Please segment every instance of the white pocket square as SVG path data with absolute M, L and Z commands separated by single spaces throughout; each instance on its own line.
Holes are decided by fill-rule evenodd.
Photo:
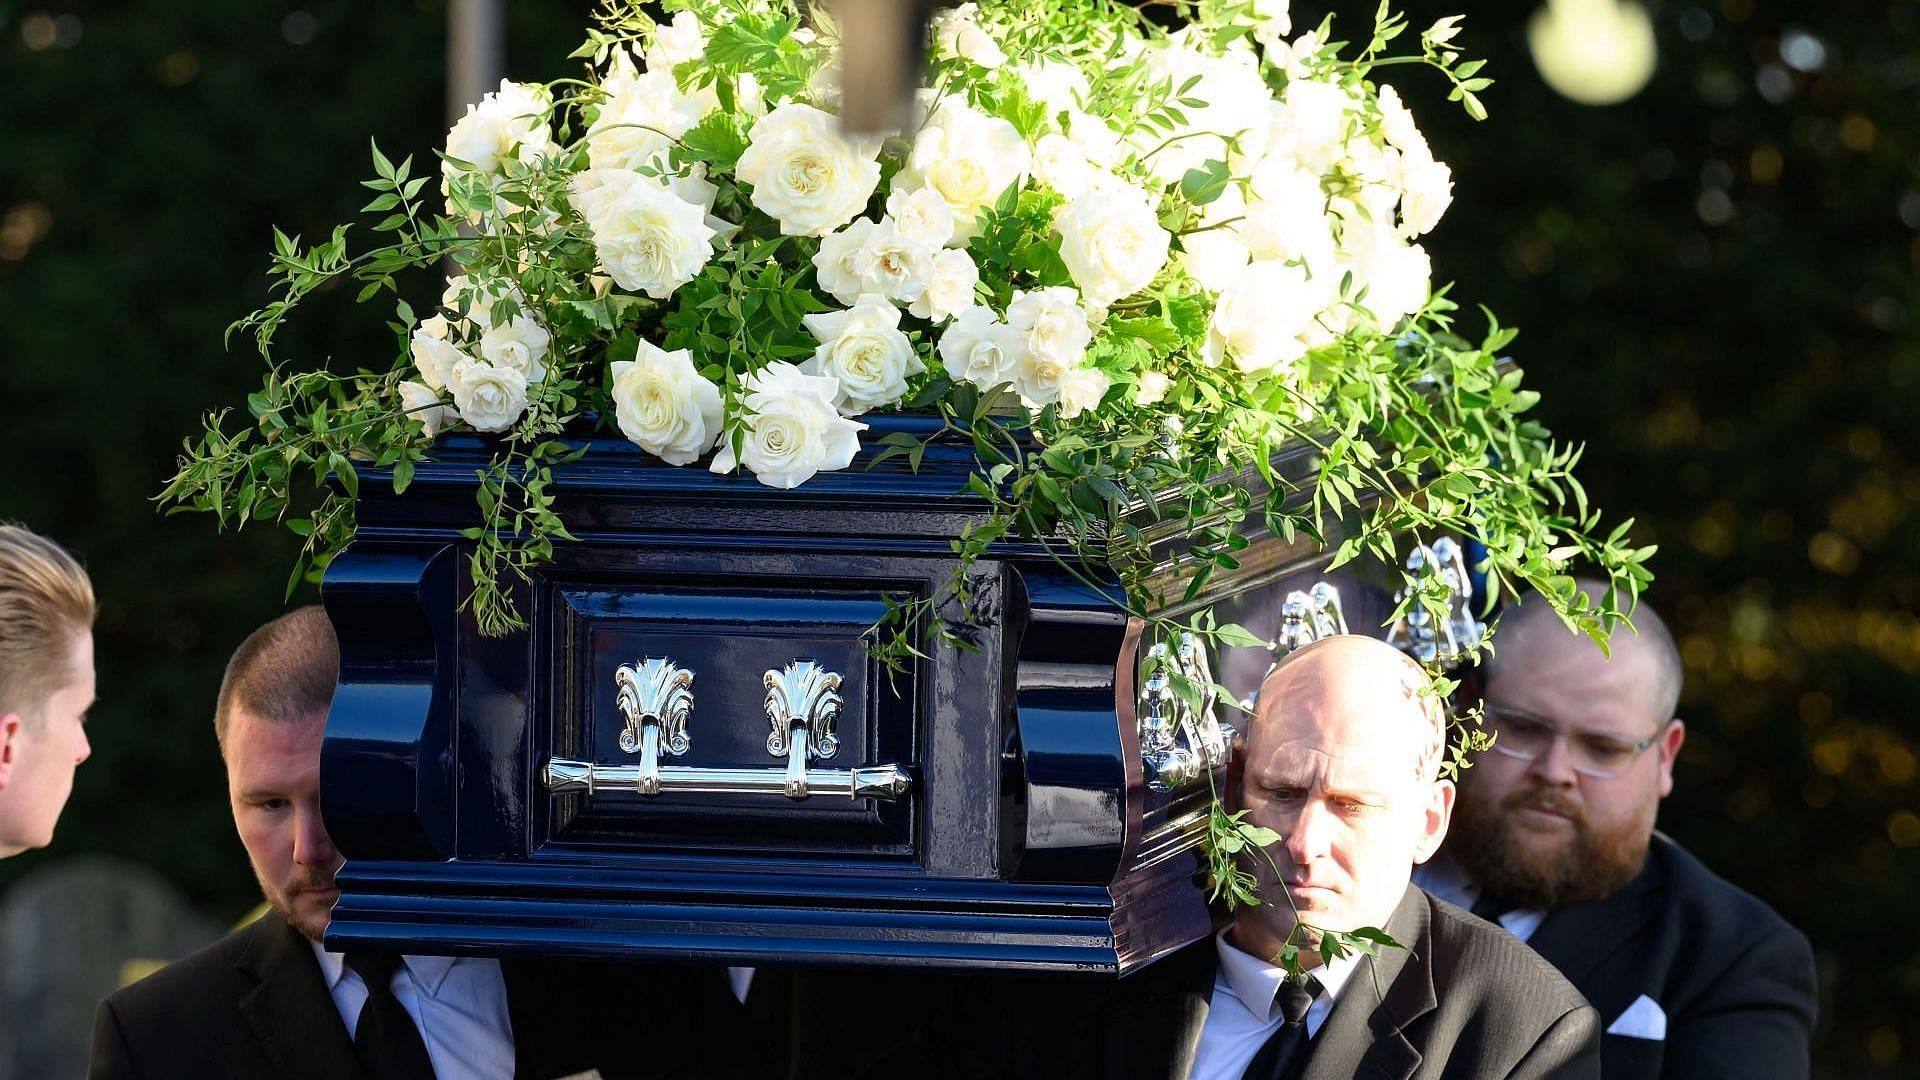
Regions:
M 1650 1040 L 1664 1040 L 1666 1028 L 1666 1015 L 1659 1005 L 1647 995 L 1641 995 L 1606 1029 L 1606 1033 Z

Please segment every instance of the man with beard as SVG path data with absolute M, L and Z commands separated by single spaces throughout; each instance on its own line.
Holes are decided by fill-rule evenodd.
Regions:
M 1608 1026 L 1602 1041 L 1606 1080 L 1646 1077 L 1805 1078 L 1815 1003 L 1814 970 L 1807 939 L 1760 901 L 1723 880 L 1653 827 L 1660 800 L 1672 790 L 1674 761 L 1686 734 L 1675 712 L 1682 676 L 1681 662 L 1665 624 L 1644 602 L 1611 640 L 1611 659 L 1587 637 L 1571 633 L 1537 597 L 1506 611 L 1498 626 L 1484 691 L 1486 720 L 1497 741 L 1463 776 L 1453 832 L 1441 854 L 1415 878 L 1431 892 L 1500 923 L 1553 963 L 1593 1002 Z M 1582 589 L 1597 599 L 1603 586 L 1583 581 Z
M 234 653 L 220 688 L 215 717 L 216 734 L 226 763 L 233 819 L 262 891 L 274 911 L 201 951 L 107 997 L 96 1012 L 90 1078 L 153 1077 L 409 1080 L 567 1076 L 599 1067 L 609 1075 L 682 1076 L 751 1075 L 715 1060 L 675 1060 L 673 1040 L 638 1051 L 622 1037 L 636 1015 L 671 1026 L 688 1019 L 675 1013 L 670 983 L 656 980 L 662 1001 L 651 1001 L 647 981 L 603 964 L 329 951 L 322 942 L 338 892 L 333 877 L 345 860 L 330 839 L 321 814 L 320 757 L 327 715 L 339 666 L 338 644 L 324 611 L 310 605 L 256 630 Z

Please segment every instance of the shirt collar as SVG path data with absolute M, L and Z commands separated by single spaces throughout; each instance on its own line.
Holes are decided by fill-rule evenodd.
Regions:
M 1215 935 L 1221 975 L 1237 997 L 1254 1016 L 1266 1022 L 1271 1020 L 1274 999 L 1286 973 L 1284 969 L 1240 949 L 1227 939 L 1228 927 Z M 1338 959 L 1307 971 L 1307 975 L 1320 984 L 1323 997 L 1329 1001 L 1335 1000 L 1362 958 L 1356 953 L 1351 953 Z
M 428 996 L 436 996 L 457 958 L 451 957 L 424 955 L 420 956 L 406 955 L 401 958 L 410 975 Z M 311 943 L 329 993 L 337 988 L 346 971 L 343 953 L 328 951 L 317 943 Z

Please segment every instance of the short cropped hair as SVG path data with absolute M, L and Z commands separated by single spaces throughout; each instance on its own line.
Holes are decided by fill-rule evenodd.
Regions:
M 327 710 L 334 693 L 339 667 L 338 643 L 330 621 L 319 605 L 307 605 L 279 617 L 257 629 L 242 642 L 229 661 L 218 694 L 215 717 L 216 736 L 224 757 L 228 730 L 236 709 L 273 724 L 293 724 Z
M 98 610 L 91 582 L 76 560 L 57 544 L 22 527 L 0 523 L 0 714 L 20 714 L 27 725 L 37 724 L 48 700 L 78 673 L 71 669 L 71 651 L 77 637 L 91 631 Z
M 1655 665 L 1655 681 L 1648 689 L 1653 722 L 1661 725 L 1675 716 L 1684 680 L 1683 662 L 1665 621 L 1642 596 L 1629 615 L 1633 627 L 1616 629 L 1616 642 L 1632 636 L 1649 651 Z M 1508 673 L 1500 651 L 1503 642 L 1511 642 L 1534 632 L 1571 634 L 1542 596 L 1526 595 L 1507 606 L 1496 625 L 1493 655 L 1486 661 L 1485 680 L 1490 684 Z M 1604 596 L 1606 585 L 1594 579 L 1576 579 L 1577 588 L 1596 603 Z

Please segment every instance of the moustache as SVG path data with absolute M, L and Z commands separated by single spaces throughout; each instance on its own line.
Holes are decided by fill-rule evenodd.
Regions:
M 1584 824 L 1584 817 L 1578 804 L 1564 792 L 1546 788 L 1536 788 L 1515 793 L 1502 800 L 1503 811 L 1512 811 L 1522 809 L 1535 809 L 1547 811 L 1565 816 L 1577 824 Z
M 311 870 L 301 875 L 288 884 L 287 893 L 289 897 L 296 896 L 302 893 L 324 891 L 335 887 L 334 873 L 330 870 Z

